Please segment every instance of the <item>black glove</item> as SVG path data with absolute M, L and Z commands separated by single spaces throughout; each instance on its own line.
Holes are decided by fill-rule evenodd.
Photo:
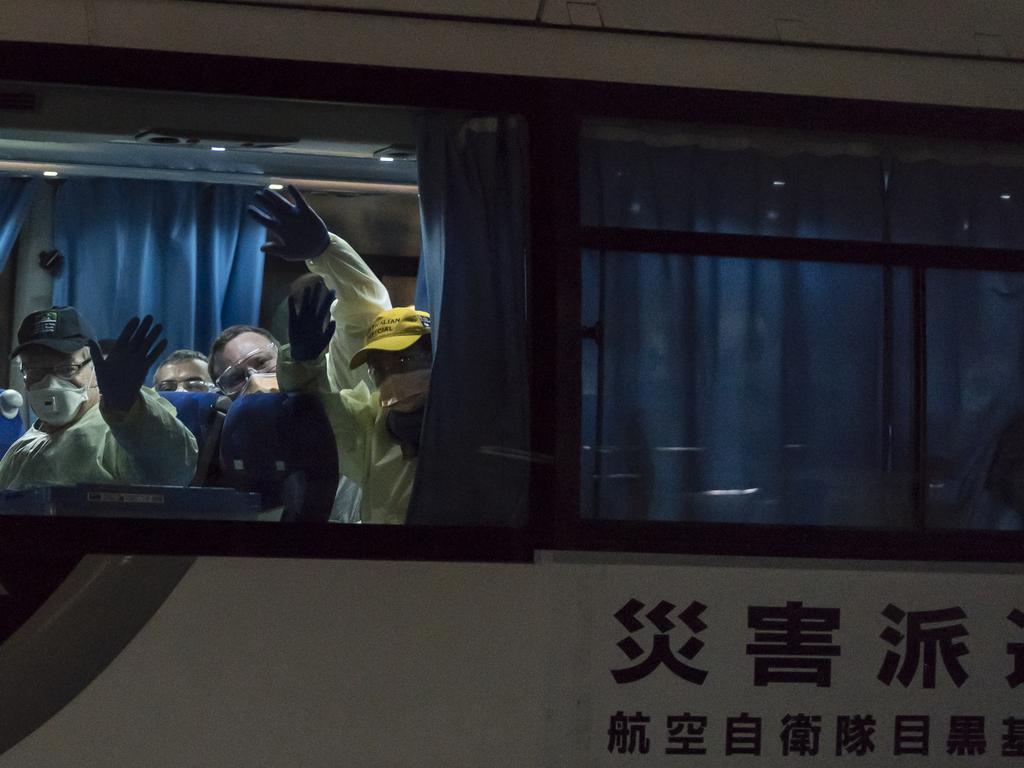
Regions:
M 312 210 L 294 185 L 289 185 L 287 189 L 294 203 L 287 200 L 283 195 L 268 189 L 263 189 L 256 193 L 255 202 L 247 208 L 249 215 L 267 229 L 272 239 L 260 248 L 265 253 L 292 261 L 298 261 L 315 258 L 326 248 L 330 241 L 328 230 L 322 219 Z
M 166 339 L 158 341 L 163 327 L 158 324 L 153 327 L 153 317 L 148 315 L 140 322 L 138 317 L 133 317 L 126 325 L 105 359 L 99 346 L 93 340 L 89 342 L 98 385 L 105 408 L 117 411 L 128 411 L 134 403 L 148 371 L 167 346 Z
M 291 347 L 291 357 L 295 360 L 315 360 L 327 346 L 335 330 L 335 322 L 330 320 L 330 308 L 335 296 L 334 292 L 326 290 L 325 286 L 319 283 L 304 290 L 297 310 L 294 296 L 289 296 L 288 306 L 289 324 L 289 339 Z

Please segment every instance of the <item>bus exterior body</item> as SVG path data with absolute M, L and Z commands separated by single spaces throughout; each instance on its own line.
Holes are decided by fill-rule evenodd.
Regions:
M 759 230 L 669 221 L 637 225 L 593 209 L 593 170 L 620 167 L 587 147 L 637 148 L 653 167 L 684 139 L 716 161 L 737 148 L 768 164 L 768 184 L 794 189 L 798 165 L 770 161 L 799 154 L 879 159 L 879 180 L 955 154 L 958 167 L 1015 162 L 1024 128 L 1024 17 L 1013 3 L 789 3 L 489 2 L 207 2 L 188 0 L 39 0 L 0 7 L 0 92 L 34 87 L 362 106 L 477 116 L 514 115 L 525 135 L 525 379 L 530 437 L 524 451 L 481 446 L 515 465 L 526 516 L 489 519 L 490 497 L 479 499 L 481 520 L 459 514 L 400 527 L 0 515 L 5 640 L 0 645 L 0 766 L 221 765 L 674 765 L 686 754 L 711 765 L 787 765 L 796 755 L 819 764 L 951 764 L 1024 755 L 1024 713 L 1015 691 L 1024 678 L 1024 532 L 1012 524 L 944 525 L 944 491 L 958 475 L 928 458 L 942 453 L 928 411 L 938 379 L 926 356 L 943 353 L 936 308 L 945 298 L 962 311 L 956 275 L 990 274 L 1000 301 L 1017 296 L 1024 246 L 1015 240 L 937 242 L 900 236 L 887 206 L 878 237 L 771 228 L 786 208 L 767 203 Z M 749 483 L 712 467 L 713 440 L 655 448 L 637 464 L 610 407 L 612 352 L 614 326 L 603 292 L 618 279 L 604 253 L 681 258 L 699 275 L 745 263 L 843 270 L 850 294 L 860 294 L 866 269 L 884 307 L 870 346 L 888 361 L 878 366 L 881 490 L 848 493 L 824 471 L 805 485 L 799 468 L 817 465 L 802 439 L 790 437 Z M 758 361 L 776 337 L 716 314 L 718 354 L 691 359 Z M 704 408 L 700 380 L 682 375 L 690 405 L 678 408 L 691 438 Z M 20 249 L 14 305 L 27 308 L 50 289 L 30 286 Z M 634 377 L 657 377 L 664 351 L 646 349 Z M 650 498 L 665 457 L 668 488 L 684 477 L 678 496 Z M 747 274 L 751 304 L 774 278 L 758 267 Z M 996 326 L 964 325 L 962 347 L 1000 345 L 971 335 Z M 756 328 L 785 310 L 759 307 Z M 993 200 L 1018 205 L 1024 195 L 1008 189 Z M 841 304 L 834 292 L 815 308 Z M 959 447 L 948 461 L 969 463 Z

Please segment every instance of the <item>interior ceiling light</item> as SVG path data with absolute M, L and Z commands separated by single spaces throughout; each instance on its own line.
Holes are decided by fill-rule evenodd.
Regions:
M 285 187 L 283 186 L 285 185 L 274 183 L 268 185 L 268 189 L 273 190 L 281 190 Z
M 222 152 L 226 151 L 226 147 L 220 146 L 214 146 L 210 147 L 211 151 L 218 152 Z
M 415 147 L 411 145 L 399 145 L 395 144 L 374 151 L 373 156 L 377 159 L 384 162 L 405 161 L 416 161 L 416 155 Z
M 43 172 L 43 176 L 48 177 L 57 177 L 59 172 L 50 170 L 49 171 L 45 171 Z

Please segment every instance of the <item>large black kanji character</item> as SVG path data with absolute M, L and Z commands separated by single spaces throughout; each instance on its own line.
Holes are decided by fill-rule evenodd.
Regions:
M 966 615 L 962 608 L 958 607 L 929 611 L 906 612 L 891 603 L 881 613 L 894 624 L 899 624 L 906 618 L 906 636 L 893 627 L 887 627 L 879 636 L 895 648 L 905 639 L 905 654 L 900 668 L 901 656 L 894 651 L 887 651 L 877 678 L 888 686 L 895 676 L 905 687 L 909 687 L 915 676 L 923 654 L 923 688 L 935 688 L 938 654 L 956 687 L 961 687 L 969 676 L 957 659 L 969 652 L 966 645 L 956 640 L 969 634 L 962 624 L 950 623 L 966 619 Z
M 1014 661 L 1014 667 L 1010 674 L 1006 675 L 1006 680 L 1012 689 L 1024 682 L 1024 643 L 1017 643 L 1007 643 L 1007 653 L 1013 657 Z M 1015 607 L 1006 618 L 1019 628 L 1024 628 L 1024 613 Z
M 805 608 L 801 601 L 787 601 L 784 607 L 748 606 L 748 627 L 755 630 L 754 643 L 746 645 L 747 655 L 755 656 L 754 686 L 765 686 L 770 682 L 793 683 L 813 683 L 820 687 L 829 687 L 831 679 L 831 657 L 840 655 L 840 647 L 831 643 L 831 632 L 840 629 L 839 609 L 827 608 Z
M 614 678 L 620 684 L 635 682 L 647 676 L 662 664 L 677 676 L 694 684 L 703 684 L 708 672 L 682 662 L 672 650 L 669 634 L 677 625 L 670 619 L 669 614 L 676 610 L 676 606 L 666 601 L 662 601 L 644 615 L 660 633 L 654 635 L 650 652 L 642 661 L 634 666 L 611 671 Z M 615 618 L 632 634 L 645 626 L 636 616 L 647 606 L 635 598 L 630 600 L 615 614 Z M 698 601 L 693 601 L 676 616 L 692 633 L 698 634 L 708 626 L 700 619 L 700 614 L 708 607 Z M 628 637 L 616 644 L 630 660 L 634 661 L 643 655 L 643 649 L 635 639 Z M 692 635 L 678 650 L 679 656 L 692 661 L 705 644 Z
M 947 741 L 947 753 L 959 755 L 980 755 L 985 753 L 986 745 L 983 716 L 954 716 L 950 716 L 950 723 Z
M 844 752 L 862 756 L 875 750 L 875 745 L 872 739 L 875 729 L 876 721 L 872 715 L 855 715 L 849 716 L 841 715 L 837 717 L 836 730 L 836 756 L 842 756 Z
M 650 741 L 646 734 L 646 727 L 651 718 L 638 711 L 635 715 L 627 716 L 620 710 L 610 717 L 608 733 L 609 739 L 607 747 L 608 752 L 616 751 L 621 754 L 638 752 L 642 754 L 648 753 L 650 748 Z

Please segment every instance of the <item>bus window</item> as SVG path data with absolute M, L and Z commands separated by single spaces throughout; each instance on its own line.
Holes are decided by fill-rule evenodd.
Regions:
M 96 367 L 102 398 L 103 373 L 122 362 L 117 339 L 131 316 L 154 315 L 168 344 L 145 373 L 142 406 L 175 414 L 175 439 L 194 438 L 195 473 L 183 478 L 161 468 L 179 457 L 153 432 L 128 450 L 99 407 L 92 415 L 100 459 L 63 463 L 81 470 L 41 472 L 45 455 L 18 465 L 19 451 L 41 430 L 74 428 L 78 419 L 52 426 L 30 392 L 47 378 L 22 360 L 34 339 L 0 382 L 24 395 L 23 435 L 0 467 L 4 512 L 29 514 L 54 507 L 71 514 L 435 524 L 481 522 L 506 526 L 524 520 L 526 479 L 520 458 L 528 450 L 525 368 L 523 132 L 516 118 L 340 104 L 7 83 L 12 88 L 43 91 L 34 114 L 9 114 L 0 147 L 0 204 L 31 179 L 32 191 L 16 237 L 6 231 L 4 286 L 13 296 L 3 321 L 13 348 L 23 318 L 53 306 L 74 306 L 95 339 L 107 340 L 100 362 L 72 360 Z M 294 251 L 280 221 L 301 214 L 304 226 L 323 228 L 313 252 Z M 417 334 L 407 339 L 387 319 L 415 305 Z M 156 388 L 160 359 L 173 350 L 190 351 Z M 320 282 L 338 298 L 303 302 Z M 159 494 L 143 490 L 152 485 L 206 486 Z M 426 363 L 410 369 L 409 339 Z M 465 473 L 450 493 L 452 466 Z M 265 203 L 285 207 L 268 213 Z
M 1024 503 L 1018 488 L 1024 487 L 1024 466 L 1020 449 L 1024 359 L 1024 274 L 1011 272 L 928 269 L 925 280 L 926 308 L 928 491 L 927 524 L 931 527 L 1019 530 L 1024 524 Z M 965 145 L 894 161 L 890 181 L 891 234 L 894 241 L 971 248 L 984 255 L 986 249 L 1024 249 L 1024 216 L 1020 215 L 1024 192 L 1024 163 L 1018 155 L 998 147 L 979 148 Z
M 906 269 L 890 274 L 880 267 L 682 255 L 591 251 L 584 254 L 583 423 L 583 514 L 609 518 L 900 527 L 911 525 L 907 424 L 884 417 L 908 412 L 909 377 L 893 374 L 896 347 L 886 354 L 881 342 L 892 311 L 885 299 L 909 290 Z
M 1018 214 L 1024 190 L 1024 154 L 1019 147 L 921 143 L 893 137 L 836 137 L 659 124 L 627 125 L 592 121 L 584 124 L 581 149 L 581 212 L 588 248 L 582 253 L 582 330 L 581 493 L 583 518 L 767 523 L 910 528 L 1022 529 L 1024 522 L 1023 324 L 1024 218 Z M 644 230 L 681 234 L 674 241 L 629 234 Z
M 583 225 L 662 230 L 876 241 L 884 238 L 884 158 L 879 148 L 870 143 L 788 135 L 773 132 L 694 127 L 660 123 L 633 125 L 590 121 L 585 123 L 581 143 L 581 209 Z
M 1022 412 L 1024 399 L 1024 274 L 986 271 L 930 270 L 927 275 L 928 509 L 927 522 L 930 527 L 1020 530 L 1024 525 L 1024 465 Z

